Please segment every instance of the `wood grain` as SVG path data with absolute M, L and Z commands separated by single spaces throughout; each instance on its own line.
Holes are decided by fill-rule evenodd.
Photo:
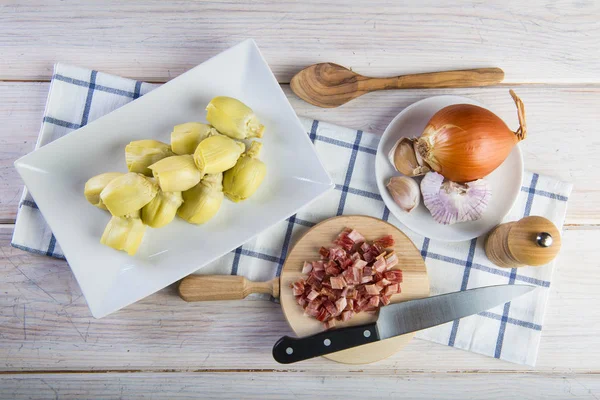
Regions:
M 249 4 L 227 1 L 195 2 L 168 2 L 153 0 L 138 2 L 69 0 L 37 0 L 25 2 L 10 0 L 0 4 L 0 79 L 31 80 L 47 79 L 51 76 L 53 62 L 60 61 L 144 80 L 165 81 L 180 74 L 221 51 L 247 38 L 255 39 L 280 82 L 287 82 L 303 67 L 319 62 L 336 62 L 367 76 L 390 76 L 413 73 L 495 66 L 505 69 L 507 82 L 580 83 L 600 82 L 600 22 L 600 3 L 593 1 L 572 1 L 548 2 L 541 0 L 528 1 L 525 8 L 522 3 L 499 0 L 480 2 L 467 1 L 437 2 L 380 0 L 360 3 L 337 0 L 325 2 L 316 0 L 275 2 L 264 0 L 253 1 Z
M 304 371 L 293 372 L 169 373 L 50 374 L 0 375 L 0 397 L 15 400 L 37 398 L 81 399 L 86 398 L 119 399 L 146 399 L 155 397 L 173 399 L 259 399 L 290 400 L 324 398 L 342 398 L 351 400 L 415 398 L 444 399 L 488 399 L 507 398 L 530 399 L 597 399 L 600 394 L 600 379 L 598 375 L 588 374 L 544 374 L 540 375 L 507 373 L 495 374 L 458 374 L 405 373 L 387 370 L 384 374 L 371 372 L 341 373 Z
M 403 271 L 402 293 L 392 296 L 392 303 L 426 297 L 429 295 L 429 283 L 426 267 L 420 252 L 406 235 L 393 225 L 375 218 L 363 216 L 338 216 L 326 220 L 314 226 L 295 243 L 284 264 L 281 275 L 281 293 L 280 300 L 285 317 L 296 335 L 301 337 L 315 334 L 324 330 L 322 323 L 312 318 L 307 319 L 301 307 L 297 304 L 290 287 L 295 282 L 303 276 L 302 269 L 304 262 L 319 259 L 319 249 L 332 243 L 342 230 L 349 228 L 355 229 L 364 235 L 368 242 L 391 234 L 395 242 L 394 248 Z M 367 364 L 382 360 L 401 350 L 414 336 L 414 332 L 404 335 L 327 355 L 324 357 L 339 362 L 349 364 Z M 354 326 L 374 322 L 377 316 L 362 312 L 356 315 L 349 322 L 336 322 L 336 327 Z
M 178 286 L 178 294 L 184 300 L 189 302 L 204 301 L 237 300 L 246 298 L 249 295 L 254 293 L 261 294 L 267 294 L 274 297 L 279 297 L 279 277 L 266 282 L 257 282 L 251 281 L 242 276 L 220 275 L 190 275 L 181 280 Z
M 600 169 L 591 167 L 600 151 L 600 141 L 596 140 L 597 112 L 600 108 L 600 88 L 558 87 L 520 87 L 515 91 L 524 101 L 527 112 L 529 135 L 521 144 L 526 169 L 574 183 L 574 189 L 569 201 L 566 224 L 600 224 L 600 187 L 596 184 L 600 179 Z M 348 127 L 381 134 L 389 122 L 405 107 L 428 96 L 450 94 L 471 97 L 487 105 L 512 127 L 517 127 L 517 117 L 514 105 L 506 88 L 452 89 L 387 91 L 368 94 L 336 109 L 321 109 L 298 99 L 285 84 L 283 88 L 298 114 Z M 32 150 L 36 142 L 48 88 L 46 83 L 5 83 L 0 83 L 0 176 L 0 222 L 9 223 L 14 221 L 23 183 L 12 166 L 14 160 Z
M 504 72 L 498 68 L 483 68 L 467 70 L 446 71 L 398 76 L 385 78 L 376 78 L 360 75 L 340 65 L 332 63 L 320 63 L 309 66 L 298 73 L 290 81 L 290 87 L 297 96 L 309 103 L 319 107 L 328 108 L 335 108 L 369 92 L 382 90 L 405 89 L 460 88 L 490 86 L 500 83 L 504 77 Z
M 11 226 L 1 226 L 0 231 L 0 279 L 3 283 L 0 307 L 0 371 L 173 370 L 179 371 L 248 369 L 255 370 L 282 369 L 271 357 L 271 347 L 281 335 L 292 334 L 278 304 L 262 300 L 187 303 L 179 298 L 174 287 L 163 290 L 114 314 L 98 320 L 92 317 L 70 270 L 65 262 L 46 257 L 34 256 L 10 247 Z M 541 342 L 536 371 L 548 373 L 600 373 L 600 308 L 592 306 L 600 303 L 600 249 L 597 244 L 600 240 L 600 230 L 576 229 L 564 231 L 563 248 L 557 260 Z M 321 358 L 286 367 L 290 371 L 375 371 L 379 373 L 421 373 L 521 371 L 531 373 L 533 369 L 420 340 L 413 340 L 400 352 L 376 364 L 351 367 Z

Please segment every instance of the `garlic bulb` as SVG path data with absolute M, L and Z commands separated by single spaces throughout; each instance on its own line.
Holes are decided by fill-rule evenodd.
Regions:
M 423 197 L 424 204 L 430 211 L 434 220 L 439 223 L 448 225 L 460 222 L 473 221 L 480 219 L 486 208 L 491 198 L 491 189 L 488 183 L 484 179 L 480 179 L 462 184 L 456 183 L 451 181 L 445 180 L 443 176 L 435 172 L 430 172 L 426 174 L 421 183 L 421 190 Z
M 398 172 L 410 177 L 415 176 L 423 175 L 431 170 L 423 161 L 419 154 L 416 151 L 415 146 L 416 140 L 404 137 L 397 142 L 389 153 L 389 160 Z
M 409 213 L 420 204 L 420 193 L 419 186 L 415 180 L 409 177 L 403 176 L 398 177 L 392 177 L 386 185 L 395 202 L 405 211 Z

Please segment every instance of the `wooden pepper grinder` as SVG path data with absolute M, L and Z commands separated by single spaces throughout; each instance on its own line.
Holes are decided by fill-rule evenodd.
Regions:
M 561 245 L 561 239 L 560 232 L 552 222 L 545 218 L 537 216 L 529 216 L 518 221 L 501 224 L 492 230 L 486 239 L 484 246 L 487 257 L 495 264 L 501 267 L 510 268 L 520 267 L 528 265 L 533 266 L 538 266 L 546 264 L 553 260 L 559 252 Z

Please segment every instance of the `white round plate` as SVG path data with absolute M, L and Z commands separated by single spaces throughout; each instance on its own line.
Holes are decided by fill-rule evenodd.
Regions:
M 410 213 L 406 213 L 394 202 L 385 185 L 391 177 L 400 175 L 389 161 L 388 155 L 397 141 L 403 137 L 411 138 L 420 136 L 432 116 L 441 109 L 452 104 L 471 104 L 486 107 L 471 99 L 458 96 L 436 96 L 419 101 L 411 105 L 398 114 L 386 129 L 379 144 L 376 156 L 376 178 L 379 191 L 386 205 L 394 216 L 403 224 L 415 232 L 432 239 L 453 242 L 469 240 L 486 233 L 501 222 L 513 206 L 521 189 L 523 174 L 523 163 L 522 156 L 519 146 L 515 146 L 505 161 L 495 170 L 485 178 L 490 184 L 492 191 L 492 198 L 481 219 L 475 221 L 458 223 L 451 225 L 443 225 L 435 222 L 421 200 L 420 205 Z M 419 184 L 421 179 L 417 177 Z

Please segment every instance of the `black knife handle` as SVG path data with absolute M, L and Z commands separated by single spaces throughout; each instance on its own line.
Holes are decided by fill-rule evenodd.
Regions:
M 300 338 L 294 338 L 287 336 L 280 338 L 273 347 L 273 356 L 276 361 L 283 364 L 288 364 L 328 354 L 366 344 L 375 342 L 380 340 L 378 331 L 375 323 L 326 331 L 311 336 Z

